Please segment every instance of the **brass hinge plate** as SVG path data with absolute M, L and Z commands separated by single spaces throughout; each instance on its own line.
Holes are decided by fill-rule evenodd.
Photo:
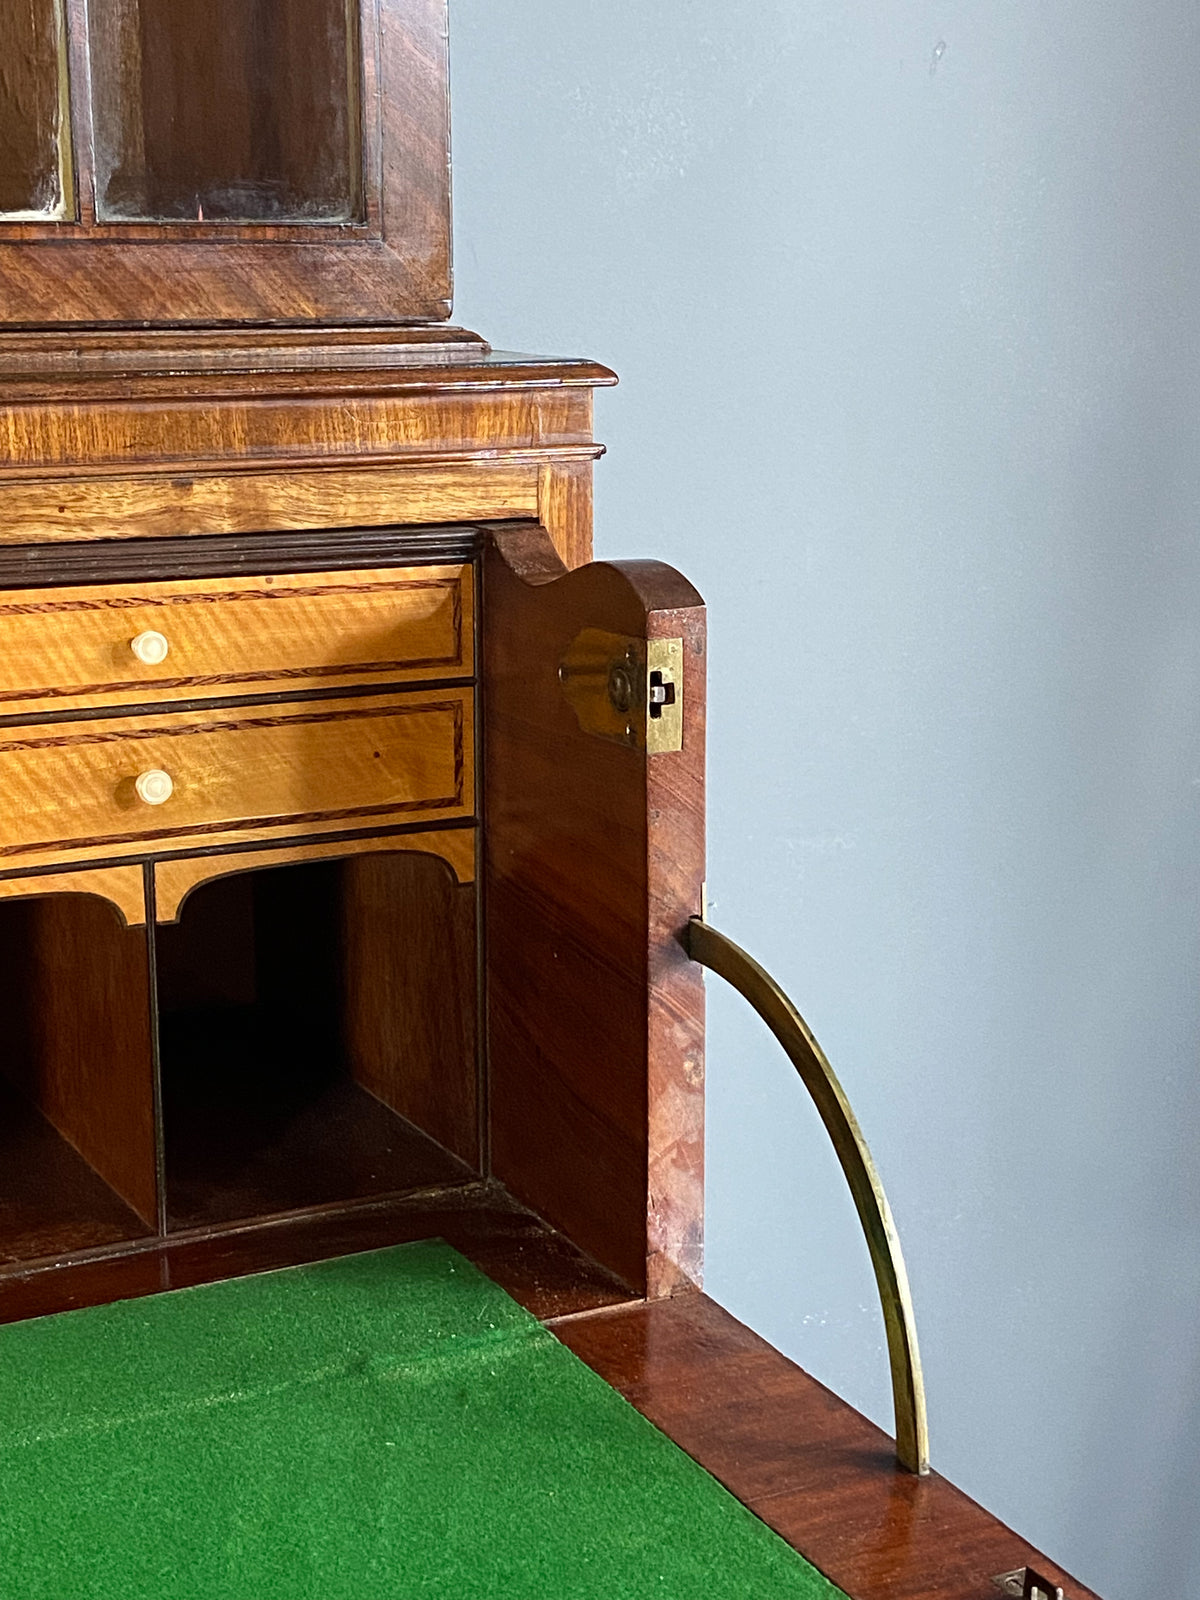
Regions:
M 683 639 L 640 639 L 595 629 L 585 629 L 575 637 L 558 668 L 558 678 L 583 731 L 643 751 L 649 755 L 682 750 L 683 738 Z

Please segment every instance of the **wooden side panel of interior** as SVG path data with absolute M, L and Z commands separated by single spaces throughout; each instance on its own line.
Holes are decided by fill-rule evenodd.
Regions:
M 116 909 L 95 896 L 53 894 L 43 898 L 6 904 L 0 924 L 5 994 L 5 1048 L 0 1056 L 5 1075 L 153 1231 L 157 1212 L 157 1192 L 151 1015 L 145 927 L 125 927 Z
M 701 1275 L 703 1176 L 703 988 L 681 944 L 687 919 L 698 910 L 703 872 L 704 614 L 699 595 L 678 573 L 657 563 L 594 564 L 566 574 L 543 529 L 529 526 L 498 532 L 484 562 L 486 968 L 492 1170 L 497 1178 L 633 1287 L 657 1296 Z M 653 755 L 583 731 L 563 692 L 557 670 L 574 638 L 585 628 L 631 636 L 683 638 L 685 727 L 682 751 Z
M 457 883 L 446 863 L 436 856 L 407 853 L 362 856 L 344 863 L 342 885 L 342 932 L 345 1041 L 350 1067 L 359 1084 L 474 1168 L 480 1165 L 476 900 L 474 885 Z

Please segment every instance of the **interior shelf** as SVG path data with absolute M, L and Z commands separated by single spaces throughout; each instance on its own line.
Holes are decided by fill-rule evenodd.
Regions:
M 143 1238 L 152 1231 L 30 1102 L 8 1086 L 0 1082 L 0 1264 L 37 1260 Z
M 473 1170 L 343 1074 L 339 1061 L 301 1069 L 264 1053 L 247 1018 L 185 1018 L 185 1030 L 164 1030 L 166 1161 L 169 1228 L 184 1229 L 471 1180 Z

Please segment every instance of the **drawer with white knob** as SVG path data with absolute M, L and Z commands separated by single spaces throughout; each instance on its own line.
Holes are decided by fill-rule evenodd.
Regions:
M 201 698 L 221 698 L 436 678 L 470 677 L 473 671 L 473 569 L 463 564 L 392 569 L 220 578 L 0 592 L 0 716 Z
M 261 839 L 301 838 L 434 821 L 469 819 L 473 812 L 472 692 L 466 688 L 432 689 L 285 703 L 0 727 L 0 871 L 71 862 L 175 852 Z

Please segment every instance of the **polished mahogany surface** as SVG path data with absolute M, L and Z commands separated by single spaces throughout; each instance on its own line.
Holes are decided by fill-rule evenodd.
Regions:
M 630 1284 L 655 1298 L 699 1277 L 703 1231 L 703 992 L 700 969 L 687 958 L 681 937 L 702 896 L 704 802 L 704 611 L 699 595 L 677 572 L 654 562 L 597 563 L 566 574 L 544 529 L 498 529 L 483 565 L 485 931 L 491 1171 L 510 1191 Z M 564 692 L 565 657 L 584 636 L 615 641 L 621 662 L 636 660 L 640 640 L 680 639 L 681 749 L 648 755 L 631 722 L 610 739 L 587 730 Z M 609 704 L 607 663 L 598 681 L 604 704 Z
M 550 1322 L 557 1336 L 855 1600 L 997 1600 L 993 1576 L 1028 1564 L 1065 1589 L 1065 1600 L 1097 1600 L 1093 1594 L 939 1475 L 918 1479 L 897 1466 L 891 1439 L 703 1294 L 691 1292 L 663 1302 L 624 1307 Z
M 43 1315 L 419 1240 L 441 1238 L 465 1255 L 534 1315 L 544 1319 L 629 1301 L 631 1292 L 550 1227 L 511 1200 L 497 1184 L 477 1182 L 353 1206 L 331 1206 L 279 1218 L 273 1224 L 198 1230 L 166 1240 L 146 1240 L 141 1248 L 76 1261 L 62 1267 L 0 1273 L 0 1324 Z
M 855 1600 L 996 1600 L 992 1576 L 1028 1563 L 1065 1587 L 1066 1600 L 1098 1598 L 937 1474 L 918 1480 L 897 1467 L 890 1438 L 698 1291 L 647 1304 L 493 1184 L 477 1181 L 460 1187 L 283 1218 L 271 1227 L 198 1232 L 52 1269 L 0 1274 L 0 1323 L 431 1237 L 442 1237 L 473 1261 L 648 1417 Z

